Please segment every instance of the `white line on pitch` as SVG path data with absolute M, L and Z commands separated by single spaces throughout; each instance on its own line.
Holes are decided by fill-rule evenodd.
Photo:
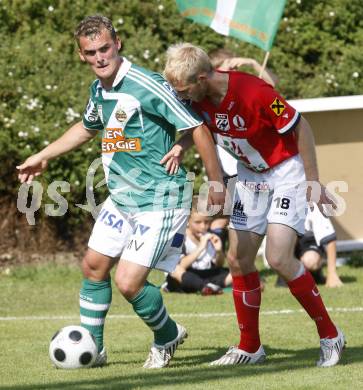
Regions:
M 71 315 L 69 316 L 14 316 L 0 317 L 0 321 L 12 321 L 45 320 L 72 320 L 79 319 L 79 316 Z M 225 312 L 223 313 L 175 313 L 170 315 L 173 317 L 202 318 L 221 317 L 226 317 L 235 316 L 235 312 Z M 282 310 L 261 311 L 261 315 L 277 315 L 302 313 L 305 311 L 302 309 L 284 309 Z M 333 312 L 363 312 L 363 307 L 353 307 L 349 308 L 327 308 L 328 311 Z M 106 317 L 109 319 L 133 319 L 138 317 L 135 315 L 110 314 Z

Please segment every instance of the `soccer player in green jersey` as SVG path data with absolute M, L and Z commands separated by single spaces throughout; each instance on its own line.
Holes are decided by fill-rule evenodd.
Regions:
M 181 148 L 174 145 L 176 131 L 187 130 L 191 132 L 197 148 L 205 165 L 209 180 L 222 183 L 221 174 L 216 157 L 214 144 L 208 130 L 204 127 L 200 118 L 178 100 L 172 90 L 162 76 L 132 64 L 118 53 L 121 47 L 121 43 L 110 20 L 100 15 L 86 17 L 77 27 L 75 34 L 79 49 L 80 59 L 89 65 L 97 77 L 90 89 L 90 98 L 81 122 L 74 125 L 58 139 L 17 167 L 21 183 L 30 182 L 46 168 L 48 161 L 80 146 L 102 132 L 102 160 L 110 196 L 105 202 L 96 222 L 90 239 L 88 249 L 82 263 L 84 278 L 80 294 L 81 324 L 94 334 L 100 351 L 95 365 L 104 365 L 107 357 L 103 341 L 103 331 L 106 314 L 110 306 L 112 293 L 111 289 L 110 270 L 119 258 L 114 282 L 120 292 L 130 303 L 136 313 L 154 333 L 154 340 L 144 368 L 159 368 L 167 366 L 179 344 L 183 342 L 187 335 L 186 329 L 170 318 L 164 306 L 160 290 L 146 280 L 152 268 L 171 272 L 178 262 L 190 206 L 188 194 L 185 190 L 186 173 L 183 168 L 178 169 Z M 211 203 L 221 205 L 223 201 L 223 191 L 210 193 Z

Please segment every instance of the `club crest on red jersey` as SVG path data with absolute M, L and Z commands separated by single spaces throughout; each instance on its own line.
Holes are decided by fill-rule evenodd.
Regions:
M 230 128 L 229 119 L 227 114 L 216 113 L 215 116 L 216 127 L 220 130 L 225 132 L 230 130 Z

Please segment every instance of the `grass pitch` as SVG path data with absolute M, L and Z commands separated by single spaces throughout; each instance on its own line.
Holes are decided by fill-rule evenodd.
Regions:
M 106 323 L 105 340 L 110 361 L 106 367 L 71 371 L 57 370 L 52 366 L 48 356 L 49 341 L 56 330 L 65 325 L 78 324 L 78 292 L 81 280 L 80 272 L 77 267 L 53 265 L 17 268 L 0 276 L 1 297 L 0 302 L 0 388 L 29 390 L 88 389 L 282 389 L 362 389 L 363 374 L 363 268 L 341 267 L 339 272 L 345 284 L 343 288 L 334 290 L 319 287 L 325 302 L 331 310 L 331 316 L 346 334 L 348 344 L 341 363 L 336 367 L 325 369 L 316 368 L 319 342 L 315 326 L 286 289 L 274 287 L 275 275 L 265 270 L 266 288 L 263 294 L 261 312 L 261 336 L 268 358 L 264 364 L 255 366 L 211 367 L 207 364 L 221 355 L 228 347 L 238 342 L 238 330 L 233 308 L 232 292 L 226 291 L 224 295 L 203 297 L 198 295 L 164 294 L 164 301 L 173 318 L 187 327 L 190 336 L 177 352 L 168 369 L 150 371 L 141 369 L 152 340 L 151 331 L 134 315 L 130 306 L 119 295 L 115 287 L 112 306 Z M 164 276 L 156 271 L 151 277 L 152 282 L 161 283 Z

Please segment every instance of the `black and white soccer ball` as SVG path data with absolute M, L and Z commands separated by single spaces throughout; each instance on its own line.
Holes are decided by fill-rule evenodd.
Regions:
M 80 326 L 70 325 L 72 326 L 66 326 L 55 333 L 51 340 L 49 348 L 49 355 L 52 362 L 57 368 L 68 369 L 86 368 L 92 366 L 98 354 L 98 350 L 94 336 L 86 329 Z

